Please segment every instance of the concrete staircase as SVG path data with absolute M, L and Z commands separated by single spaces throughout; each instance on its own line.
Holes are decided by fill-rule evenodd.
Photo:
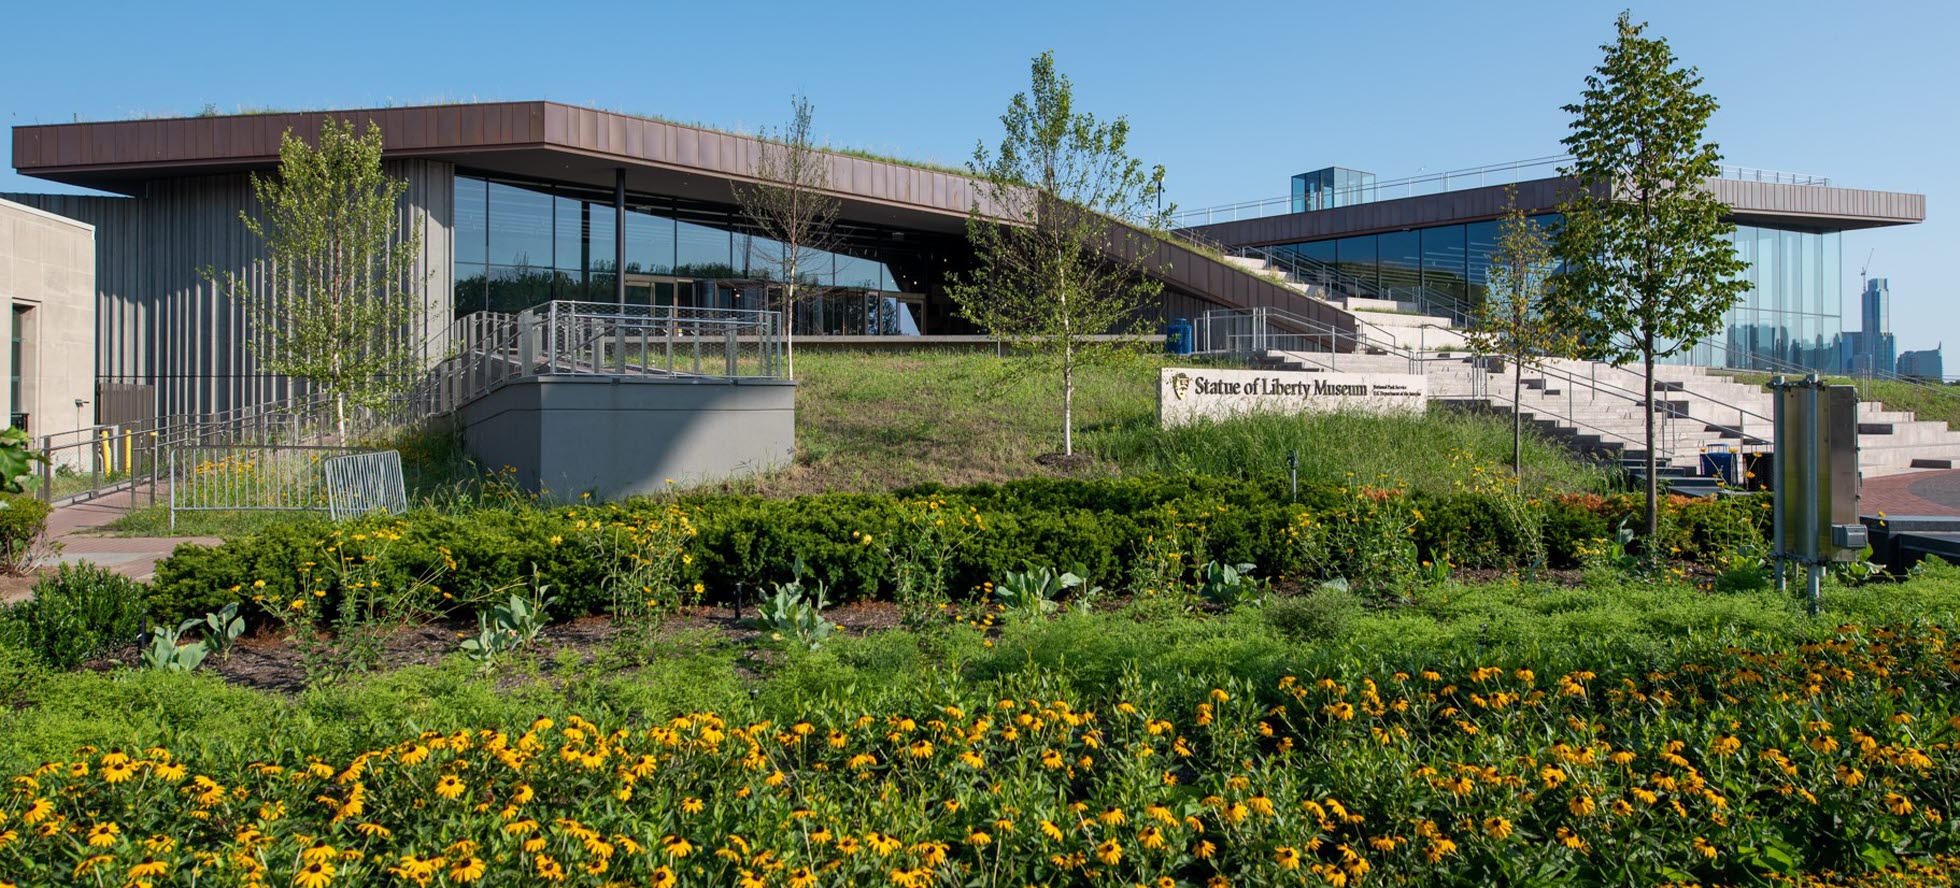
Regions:
M 1636 468 L 1645 464 L 1645 409 L 1640 396 L 1642 380 L 1638 370 L 1589 361 L 1558 359 L 1525 370 L 1522 390 L 1513 404 L 1510 371 L 1475 358 L 1459 348 L 1424 351 L 1382 351 L 1375 353 L 1271 352 L 1265 366 L 1312 371 L 1372 373 L 1420 373 L 1427 378 L 1430 398 L 1458 408 L 1507 416 L 1516 409 L 1542 434 L 1592 458 Z M 1662 474 L 1681 481 L 1699 474 L 1703 452 L 1761 453 L 1771 450 L 1773 405 L 1769 392 L 1710 368 L 1668 365 L 1656 368 L 1656 455 Z M 1910 412 L 1889 410 L 1877 401 L 1859 404 L 1860 464 L 1865 478 L 1960 465 L 1960 434 L 1941 422 L 1917 420 Z
M 1519 410 L 1541 431 L 1597 458 L 1644 465 L 1645 433 L 1644 381 L 1638 370 L 1563 358 L 1526 370 L 1524 390 L 1513 404 L 1509 375 L 1498 368 L 1480 369 L 1466 350 L 1465 338 L 1449 318 L 1427 314 L 1419 304 L 1381 297 L 1394 295 L 1350 283 L 1346 289 L 1302 281 L 1302 276 L 1326 270 L 1287 264 L 1294 261 L 1262 251 L 1256 256 L 1224 254 L 1223 260 L 1266 277 L 1309 298 L 1343 307 L 1354 317 L 1360 346 L 1350 351 L 1269 351 L 1256 364 L 1263 366 L 1339 372 L 1422 373 L 1429 378 L 1430 397 L 1462 408 L 1507 414 Z M 1708 368 L 1668 365 L 1656 368 L 1656 447 L 1663 472 L 1679 476 L 1699 473 L 1703 451 L 1766 452 L 1770 447 L 1773 404 L 1769 392 Z M 1911 412 L 1889 410 L 1879 402 L 1859 404 L 1860 464 L 1865 477 L 1960 466 L 1960 435 L 1942 422 L 1918 420 Z

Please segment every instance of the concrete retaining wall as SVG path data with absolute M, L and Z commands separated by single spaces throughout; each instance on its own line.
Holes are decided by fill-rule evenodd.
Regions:
M 465 448 L 492 472 L 511 466 L 523 488 L 560 501 L 572 501 L 587 493 L 602 501 L 753 474 L 788 465 L 794 454 L 794 382 L 775 380 L 636 379 L 609 377 L 546 376 L 513 381 L 461 409 Z

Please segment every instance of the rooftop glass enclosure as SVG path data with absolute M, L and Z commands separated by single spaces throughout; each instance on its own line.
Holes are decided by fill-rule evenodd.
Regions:
M 1297 213 L 1370 202 L 1375 199 L 1372 193 L 1376 179 L 1374 173 L 1338 167 L 1331 167 L 1297 175 L 1292 178 L 1292 212 Z
M 615 212 L 611 193 L 576 186 L 500 180 L 459 174 L 456 178 L 454 316 L 484 311 L 511 313 L 554 300 L 609 303 L 616 301 Z M 629 194 L 625 214 L 625 298 L 628 305 L 762 310 L 781 308 L 777 242 L 748 233 L 736 209 L 665 197 Z M 863 335 L 918 335 L 923 328 L 923 296 L 903 291 L 885 263 L 840 252 L 816 251 L 802 265 L 802 284 L 823 289 L 816 297 L 799 301 L 793 330 L 800 334 Z

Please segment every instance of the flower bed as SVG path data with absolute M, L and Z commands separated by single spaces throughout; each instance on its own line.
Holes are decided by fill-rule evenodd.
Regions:
M 953 684 L 905 711 L 863 712 L 824 697 L 785 718 L 758 711 L 691 714 L 655 724 L 595 724 L 565 713 L 523 725 L 428 731 L 338 762 L 282 757 L 275 737 L 254 750 L 90 750 L 11 778 L 0 801 L 0 884 L 495 884 L 779 885 L 1152 884 L 1736 884 L 1892 869 L 1936 885 L 1955 872 L 1960 836 L 1950 818 L 1960 786 L 1960 652 L 1937 626 L 1896 629 L 1847 627 L 1824 641 L 1732 647 L 1659 665 L 1610 659 L 1554 673 L 1465 662 L 1411 673 L 1345 665 L 1262 684 L 1168 686 L 1124 678 L 1100 701 L 1063 701 L 1035 686 L 1003 699 L 975 699 Z

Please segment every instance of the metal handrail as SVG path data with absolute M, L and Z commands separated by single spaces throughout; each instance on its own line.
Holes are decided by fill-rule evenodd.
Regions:
M 1309 211 L 1503 184 L 1510 184 L 1520 180 L 1492 181 L 1493 175 L 1557 166 L 1574 160 L 1570 153 L 1407 177 L 1324 191 L 1317 196 L 1322 206 L 1308 207 Z M 1172 225 L 1179 228 L 1293 213 L 1294 195 L 1290 195 L 1237 202 L 1182 211 L 1172 215 Z M 1831 182 L 1830 177 L 1721 164 L 1714 178 L 1782 184 L 1828 186 Z M 1421 185 L 1438 185 L 1434 190 L 1419 190 Z

